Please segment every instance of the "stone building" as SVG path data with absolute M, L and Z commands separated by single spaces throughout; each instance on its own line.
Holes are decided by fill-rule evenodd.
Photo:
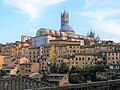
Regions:
M 36 36 L 32 38 L 32 45 L 35 46 L 39 47 L 43 44 L 49 44 L 50 42 L 50 40 L 60 40 L 58 39 L 62 40 L 73 41 L 77 41 L 81 42 L 81 45 L 84 45 L 84 39 L 88 40 L 89 41 L 93 41 L 94 39 L 94 38 L 87 36 L 80 35 L 76 34 L 74 30 L 69 24 L 69 12 L 68 14 L 65 10 L 64 13 L 61 13 L 61 26 L 60 30 L 54 30 L 45 28 L 41 28 L 37 31 Z
M 110 51 L 106 53 L 107 60 L 107 64 L 120 64 L 120 51 Z
M 68 75 L 66 74 L 47 74 L 46 77 L 46 82 L 48 82 L 54 85 L 59 86 L 64 86 L 69 84 Z
M 1 70 L 5 69 L 3 70 L 7 69 L 13 69 L 14 67 L 14 62 L 12 62 L 12 58 L 8 56 L 4 56 L 0 55 L 0 70 Z
M 40 55 L 40 47 L 29 47 L 28 54 L 29 52 L 29 58 L 31 61 L 31 62 L 35 63 L 39 63 Z
M 39 72 L 40 71 L 39 64 L 37 63 L 31 63 L 31 61 L 27 58 L 23 56 L 24 57 L 22 57 L 16 60 L 18 61 L 15 61 L 15 65 L 16 64 L 14 69 L 11 70 L 10 75 L 16 75 L 23 74 L 21 75 L 25 74 L 23 75 L 28 75 L 32 73 Z
M 25 55 L 26 51 L 25 53 L 25 48 L 31 46 L 31 45 L 25 42 L 16 41 L 15 43 L 8 43 L 4 45 L 2 45 L 1 54 L 7 56 L 18 57 L 22 57 L 20 56 Z

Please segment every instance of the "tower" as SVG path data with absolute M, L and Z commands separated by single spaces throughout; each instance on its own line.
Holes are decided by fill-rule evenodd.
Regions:
M 70 32 L 75 33 L 71 26 L 69 24 L 69 13 L 66 12 L 66 10 L 64 10 L 64 13 L 61 13 L 61 26 L 60 31 L 63 32 L 69 32 L 72 33 Z
M 65 9 L 63 15 L 61 12 L 61 27 L 67 25 L 69 25 L 69 13 L 65 12 L 67 11 Z
M 92 27 L 90 33 L 91 34 L 86 35 L 89 37 L 95 39 L 95 32 L 92 31 Z

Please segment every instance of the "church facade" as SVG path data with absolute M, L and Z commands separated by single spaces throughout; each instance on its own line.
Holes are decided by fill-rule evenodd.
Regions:
M 41 28 L 37 31 L 36 36 L 32 38 L 32 45 L 36 47 L 40 47 L 42 45 L 51 43 L 50 42 L 50 40 L 59 40 L 74 41 L 79 41 L 80 43 L 80 45 L 84 45 L 84 40 L 86 39 L 92 41 L 96 38 L 94 36 L 94 38 L 90 36 L 85 36 L 76 34 L 74 30 L 69 24 L 69 13 L 65 12 L 67 11 L 65 9 L 64 13 L 61 13 L 61 26 L 60 30 L 54 30 L 45 28 Z

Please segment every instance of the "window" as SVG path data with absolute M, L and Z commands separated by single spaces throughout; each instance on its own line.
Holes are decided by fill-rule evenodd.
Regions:
M 32 61 L 35 62 L 35 60 Z
M 47 44 L 47 39 L 45 37 L 45 44 Z
M 71 63 L 74 64 L 74 62 Z
M 81 59 L 84 60 L 84 58 Z
M 70 64 L 70 62 L 67 62 L 67 64 Z
M 73 50 L 73 52 L 76 52 L 76 50 Z
M 81 58 L 78 59 L 81 60 Z
M 43 34 L 41 30 L 40 35 L 41 37 Z
M 78 64 L 78 62 L 75 63 Z
M 21 70 L 23 70 L 25 69 L 21 67 Z
M 90 60 L 90 57 L 88 57 L 88 60 Z
M 37 60 L 37 63 L 39 63 L 39 60 Z
M 75 59 L 78 60 L 78 58 Z
M 35 58 L 35 55 L 32 57 Z

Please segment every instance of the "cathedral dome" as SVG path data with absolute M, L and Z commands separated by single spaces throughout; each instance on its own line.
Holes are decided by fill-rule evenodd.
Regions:
M 60 31 L 64 31 L 62 32 L 67 31 L 73 31 L 72 27 L 68 25 L 65 25 L 61 27 Z

